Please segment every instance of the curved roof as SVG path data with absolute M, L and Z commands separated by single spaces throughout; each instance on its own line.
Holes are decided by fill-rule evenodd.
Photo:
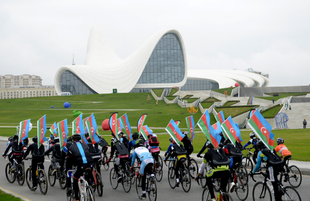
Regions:
M 91 31 L 88 42 L 87 54 L 85 61 L 85 65 L 70 65 L 62 67 L 57 71 L 54 79 L 56 92 L 60 95 L 61 91 L 59 83 L 60 78 L 63 72 L 67 70 L 72 72 L 94 91 L 98 93 L 112 93 L 113 89 L 117 88 L 118 92 L 123 93 L 130 92 L 134 87 L 143 88 L 141 87 L 148 88 L 173 87 L 183 86 L 187 79 L 187 66 L 186 57 L 183 39 L 178 31 L 173 29 L 168 29 L 160 31 L 155 34 L 143 44 L 132 54 L 123 60 L 119 58 L 105 40 L 98 27 L 94 27 Z M 167 33 L 173 33 L 178 37 L 183 53 L 185 69 L 185 75 L 183 80 L 179 83 L 137 84 L 137 83 L 154 49 L 161 38 Z

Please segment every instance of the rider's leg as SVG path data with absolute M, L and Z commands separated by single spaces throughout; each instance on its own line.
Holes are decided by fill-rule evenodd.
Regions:
M 32 158 L 32 164 L 31 162 L 32 170 L 32 176 L 33 186 L 31 187 L 36 187 L 37 185 L 36 173 L 37 171 L 37 162 L 36 158 Z

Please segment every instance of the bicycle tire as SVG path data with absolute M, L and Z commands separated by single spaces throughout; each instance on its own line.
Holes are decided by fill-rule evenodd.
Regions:
M 92 188 L 89 186 L 87 186 L 86 189 L 86 200 L 89 201 L 95 201 L 95 196 L 94 196 Z
M 207 186 L 206 177 L 207 176 L 203 176 L 204 174 L 200 175 L 199 174 L 198 180 L 198 184 L 203 188 L 205 188 Z
M 282 195 L 282 200 L 285 201 L 301 201 L 301 198 L 297 190 L 294 188 L 290 186 L 286 186 L 285 188 L 284 186 L 283 192 L 284 190 L 284 195 Z
M 186 191 L 186 193 L 190 191 L 191 187 L 191 178 L 190 174 L 188 170 L 184 168 L 180 168 L 180 178 L 182 187 L 184 191 L 185 193 Z
M 17 180 L 19 185 L 22 186 L 23 186 L 25 180 L 25 176 L 24 167 L 22 164 L 18 164 L 17 169 Z
M 160 169 L 161 170 L 163 170 L 163 160 L 161 156 L 159 154 L 158 156 L 158 161 Z
M 139 174 L 136 178 L 136 192 L 138 197 L 140 198 L 140 195 L 142 195 L 142 179 L 140 175 Z
M 237 185 L 234 189 L 235 192 L 239 200 L 244 201 L 247 199 L 249 191 L 249 188 L 248 183 L 244 184 L 242 184 L 239 182 L 235 185 Z
M 103 195 L 103 185 L 101 177 L 99 173 L 96 173 L 97 187 L 97 192 L 100 197 L 104 196 Z
M 174 189 L 176 186 L 176 176 L 175 172 L 174 167 L 170 167 L 168 170 L 168 182 L 171 188 Z
M 32 174 L 31 167 L 29 167 L 26 172 L 26 182 L 29 189 L 31 190 L 32 186 Z
M 157 190 L 156 179 L 154 177 L 150 177 L 148 181 L 148 196 L 150 201 L 156 201 L 157 199 Z
M 53 165 L 50 165 L 48 171 L 48 178 L 49 182 L 52 187 L 55 185 L 56 179 L 56 175 L 54 171 L 54 174 L 52 174 L 54 170 L 52 166 Z
M 129 174 L 125 173 L 123 173 L 122 180 L 122 184 L 123 188 L 126 193 L 129 193 L 131 189 L 131 178 Z
M 155 177 L 157 182 L 160 182 L 162 180 L 163 176 L 163 170 L 159 170 L 158 172 L 158 169 L 155 173 Z
M 213 183 L 214 183 L 213 187 L 214 185 L 214 190 L 215 192 L 219 192 L 220 190 L 221 179 L 219 178 L 213 178 Z
M 59 175 L 59 184 L 61 189 L 65 189 L 67 185 L 66 182 L 66 177 L 64 171 L 60 177 Z
M 289 165 L 289 170 L 288 174 L 289 176 L 289 180 L 288 180 L 290 185 L 295 188 L 297 188 L 301 185 L 302 181 L 302 175 L 300 170 L 297 166 L 293 165 L 291 165 L 290 167 Z
M 250 171 L 253 171 L 253 164 L 251 160 L 247 155 L 245 158 L 244 156 L 242 160 L 242 164 L 246 169 L 250 169 Z
M 11 171 L 11 163 L 7 163 L 6 168 L 5 166 L 5 171 L 6 177 L 9 183 L 13 183 L 15 181 L 16 177 L 15 173 Z
M 114 190 L 117 189 L 118 185 L 118 176 L 114 168 L 112 168 L 110 172 L 110 182 L 111 186 Z
M 198 165 L 195 159 L 190 159 L 188 167 L 189 172 L 192 179 L 194 179 L 198 173 Z
M 271 191 L 267 185 L 260 181 L 261 182 L 258 182 L 254 185 L 252 193 L 252 200 L 255 201 L 272 201 L 272 195 Z
M 108 156 L 107 155 L 103 155 L 103 157 L 102 164 L 105 171 L 108 171 L 109 169 L 109 163 L 107 163 L 108 159 Z
M 209 188 L 205 188 L 202 194 L 202 201 L 210 201 L 211 199 L 211 195 L 208 189 Z M 233 200 L 231 196 L 229 194 L 225 193 L 222 198 L 222 201 L 231 201 Z M 217 197 L 215 196 L 214 196 L 215 198 Z
M 48 186 L 46 174 L 45 174 L 44 170 L 40 169 L 38 169 L 38 183 L 40 188 L 40 192 L 44 195 L 46 194 L 48 190 Z

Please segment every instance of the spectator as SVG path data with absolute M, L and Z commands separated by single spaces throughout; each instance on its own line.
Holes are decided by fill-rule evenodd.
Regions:
M 304 130 L 305 129 L 307 124 L 306 118 L 305 120 L 304 118 L 303 125 Z

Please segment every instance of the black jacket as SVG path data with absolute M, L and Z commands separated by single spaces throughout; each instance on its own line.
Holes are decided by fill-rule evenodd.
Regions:
M 56 144 L 52 146 L 44 153 L 44 155 L 48 155 L 51 151 L 53 156 L 54 157 L 57 159 L 62 159 L 63 155 L 63 153 L 60 148 L 60 145 L 58 144 Z
M 92 158 L 88 147 L 86 144 L 79 142 L 73 142 L 71 146 L 68 149 L 67 156 L 73 164 L 71 165 L 80 166 L 87 163 L 88 164 L 94 163 Z M 85 157 L 86 158 L 82 158 L 82 155 L 78 147 L 78 144 L 80 144 L 84 153 Z
M 41 145 L 39 149 L 38 146 L 38 144 L 36 143 L 34 143 L 30 145 L 27 149 L 25 153 L 25 156 L 24 157 L 26 158 L 30 152 L 31 152 L 33 159 L 36 158 L 40 159 L 44 159 L 44 154 L 45 150 L 44 145 Z

